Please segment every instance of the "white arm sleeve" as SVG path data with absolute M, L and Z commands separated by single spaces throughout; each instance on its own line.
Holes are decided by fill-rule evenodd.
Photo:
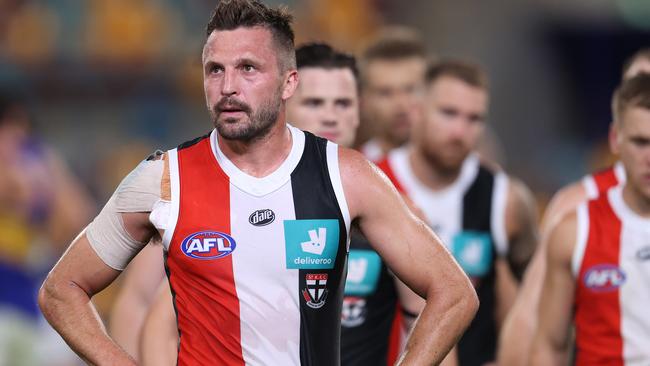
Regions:
M 145 160 L 138 165 L 120 184 L 112 196 L 97 217 L 86 227 L 86 235 L 92 247 L 105 264 L 117 270 L 123 270 L 133 258 L 147 243 L 142 243 L 132 238 L 124 227 L 121 213 L 136 212 L 151 212 L 155 202 L 160 201 L 161 180 L 163 172 L 163 160 Z

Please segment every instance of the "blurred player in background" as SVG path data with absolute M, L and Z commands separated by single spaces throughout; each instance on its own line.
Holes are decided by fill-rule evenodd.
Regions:
M 408 140 L 411 127 L 418 116 L 416 105 L 421 97 L 423 86 L 423 80 L 427 56 L 425 47 L 418 35 L 415 31 L 408 28 L 388 28 L 364 50 L 360 60 L 361 82 L 361 113 L 363 128 L 369 130 L 371 137 L 361 148 L 362 153 L 371 161 L 379 161 L 389 151 L 402 145 Z
M 446 361 L 463 365 L 483 365 L 495 360 L 496 341 L 501 323 L 514 299 L 518 283 L 537 243 L 536 210 L 532 196 L 523 183 L 481 162 L 475 151 L 484 127 L 488 111 L 488 89 L 486 76 L 480 68 L 462 61 L 444 60 L 433 64 L 427 69 L 423 117 L 412 126 L 410 145 L 392 151 L 379 165 L 393 181 L 397 188 L 412 200 L 424 213 L 426 221 L 441 238 L 473 282 L 481 302 L 478 314 L 457 345 L 457 362 L 451 358 Z
M 39 285 L 47 269 L 62 252 L 66 243 L 79 231 L 94 209 L 84 188 L 80 186 L 58 155 L 41 141 L 34 133 L 26 103 L 14 94 L 2 93 L 0 99 L 0 365 L 65 365 L 76 361 L 76 357 L 58 337 L 50 337 L 51 330 L 44 324 L 37 307 L 36 297 Z
M 595 199 L 582 203 L 551 228 L 545 250 L 548 264 L 539 307 L 539 323 L 532 348 L 532 365 L 566 364 L 570 347 L 570 325 L 574 323 L 576 330 L 576 365 L 644 365 L 650 363 L 650 350 L 647 345 L 650 328 L 650 313 L 647 308 L 650 301 L 650 272 L 648 268 L 650 257 L 650 142 L 650 74 L 642 73 L 624 81 L 614 94 L 612 105 L 613 123 L 609 138 L 612 152 L 618 156 L 626 172 L 626 180 L 602 193 Z
M 545 211 L 541 224 L 541 245 L 534 256 L 530 266 L 524 277 L 521 290 L 506 320 L 501 334 L 498 360 L 500 365 L 509 366 L 523 365 L 528 359 L 533 336 L 538 323 L 538 305 L 544 279 L 546 266 L 545 246 L 550 232 L 560 221 L 560 220 L 584 201 L 594 199 L 614 186 L 624 182 L 626 174 L 623 164 L 619 162 L 611 167 L 584 177 L 579 181 L 573 183 L 563 188 L 554 195 Z M 641 73 L 650 73 L 650 49 L 641 49 L 628 59 L 624 64 L 622 72 L 622 79 L 626 80 Z

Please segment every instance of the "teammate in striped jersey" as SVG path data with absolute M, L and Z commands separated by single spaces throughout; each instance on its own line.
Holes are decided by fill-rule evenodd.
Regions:
M 650 117 L 650 74 L 641 74 L 623 82 L 614 94 L 612 106 L 614 119 L 610 135 L 610 148 L 620 159 L 626 171 L 626 181 L 602 194 L 598 198 L 579 205 L 576 211 L 570 213 L 550 232 L 547 250 L 548 263 L 540 305 L 540 322 L 533 345 L 532 365 L 560 364 L 566 362 L 569 336 L 569 326 L 573 319 L 576 330 L 576 365 L 606 364 L 611 365 L 644 365 L 650 363 L 650 349 L 646 346 L 650 332 L 650 313 L 646 310 L 650 299 L 650 230 Z
M 394 150 L 379 164 L 400 191 L 409 197 L 424 213 L 427 222 L 448 246 L 474 284 L 481 302 L 478 314 L 457 346 L 457 363 L 461 365 L 481 365 L 494 361 L 498 329 L 514 298 L 517 286 L 516 280 L 520 278 L 536 246 L 536 212 L 532 196 L 523 183 L 482 162 L 475 152 L 485 124 L 488 102 L 486 75 L 477 67 L 460 61 L 442 60 L 431 65 L 427 70 L 424 114 L 424 118 L 413 126 L 411 141 L 407 147 Z M 417 315 L 418 307 L 405 309 Z
M 138 169 L 128 176 L 99 216 L 75 241 L 50 273 L 39 294 L 39 304 L 49 322 L 59 331 L 70 346 L 90 363 L 130 365 L 136 363 L 106 335 L 89 299 L 112 281 L 151 237 L 159 239 L 165 249 L 166 268 L 174 299 L 180 337 L 178 365 L 216 364 L 339 365 L 339 340 L 341 308 L 350 224 L 354 219 L 396 276 L 428 301 L 413 330 L 401 362 L 405 364 L 431 364 L 440 362 L 472 319 L 479 305 L 471 284 L 436 236 L 409 211 L 406 205 L 384 176 L 358 153 L 286 125 L 286 100 L 291 97 L 298 83 L 290 18 L 283 10 L 271 9 L 256 0 L 220 1 L 209 24 L 203 55 L 204 85 L 207 105 L 215 127 L 211 133 L 168 150 L 162 164 L 161 195 L 151 209 L 138 212 L 119 211 L 127 197 L 146 200 L 140 192 L 124 192 L 143 172 Z
M 542 288 L 546 266 L 545 247 L 549 232 L 565 215 L 574 210 L 583 201 L 596 198 L 603 192 L 625 181 L 625 170 L 620 162 L 611 167 L 589 175 L 563 188 L 554 195 L 546 209 L 540 225 L 541 239 L 541 244 L 537 250 L 524 277 L 520 291 L 514 304 L 505 321 L 499 342 L 498 363 L 505 366 L 518 366 L 526 363 L 529 356 L 532 339 L 538 323 L 538 303 Z M 622 79 L 628 79 L 640 73 L 650 73 L 650 49 L 645 48 L 638 51 L 625 62 L 622 71 Z

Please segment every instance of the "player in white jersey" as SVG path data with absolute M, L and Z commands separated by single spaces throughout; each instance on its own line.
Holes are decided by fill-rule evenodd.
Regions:
M 544 255 L 544 247 L 551 229 L 567 214 L 583 201 L 596 198 L 604 191 L 620 183 L 625 181 L 625 172 L 622 164 L 618 163 L 613 167 L 601 172 L 588 175 L 558 191 L 551 200 L 545 212 L 540 226 L 541 238 L 541 244 L 536 252 L 526 273 L 520 291 L 513 307 L 505 321 L 500 338 L 500 345 L 498 355 L 498 361 L 500 365 L 511 366 L 517 366 L 525 363 L 529 354 L 533 335 L 537 326 L 537 309 L 546 267 L 546 259 Z M 640 73 L 650 73 L 650 49 L 645 48 L 638 51 L 625 62 L 622 72 L 622 79 L 628 79 Z

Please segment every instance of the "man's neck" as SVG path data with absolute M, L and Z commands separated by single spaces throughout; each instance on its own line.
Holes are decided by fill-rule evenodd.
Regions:
M 283 119 L 279 119 L 265 137 L 245 142 L 237 140 L 227 140 L 218 135 L 218 139 L 219 147 L 223 153 L 238 169 L 251 176 L 259 178 L 265 177 L 275 171 L 285 160 L 291 151 L 292 145 L 292 137 L 291 133 Z
M 415 147 L 411 146 L 409 149 L 409 161 L 413 173 L 420 182 L 432 190 L 437 191 L 444 189 L 455 182 L 460 174 L 462 165 L 456 168 L 458 169 L 447 169 L 442 167 L 429 159 L 427 159 L 425 155 Z
M 650 198 L 646 197 L 640 192 L 632 187 L 630 183 L 626 183 L 623 189 L 622 193 L 625 204 L 634 212 L 638 215 L 644 218 L 650 218 Z

